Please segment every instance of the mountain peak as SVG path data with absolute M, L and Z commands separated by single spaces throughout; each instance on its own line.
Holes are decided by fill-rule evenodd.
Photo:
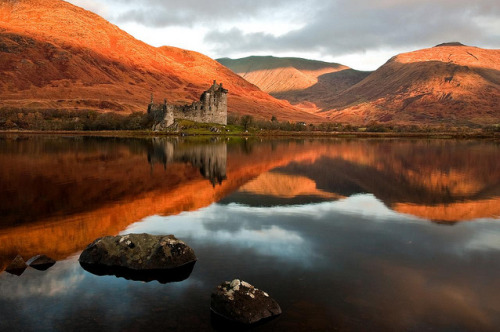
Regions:
M 457 46 L 467 46 L 459 42 L 444 42 L 446 43 L 442 43 L 435 46 L 436 47 L 440 47 Z
M 328 101 L 331 109 L 327 113 L 330 118 L 338 122 L 367 123 L 373 121 L 409 124 L 458 125 L 484 125 L 498 123 L 500 108 L 500 50 L 478 48 L 455 43 L 440 44 L 447 47 L 435 47 L 399 54 L 378 69 L 364 80 Z
M 359 72 L 341 64 L 293 57 L 254 56 L 238 59 L 223 58 L 216 60 L 263 90 L 278 98 L 287 100 L 293 104 L 311 112 L 321 108 L 321 100 L 323 96 L 338 92 L 347 88 L 362 80 L 369 73 Z

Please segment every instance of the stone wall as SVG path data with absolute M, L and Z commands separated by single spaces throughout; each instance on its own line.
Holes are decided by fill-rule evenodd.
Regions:
M 155 122 L 152 130 L 163 130 L 174 124 L 175 119 L 185 119 L 197 122 L 206 123 L 227 124 L 227 96 L 228 90 L 224 89 L 221 82 L 220 86 L 214 79 L 213 85 L 201 95 L 200 100 L 194 102 L 190 105 L 174 105 L 168 104 L 166 98 L 163 104 L 154 104 L 153 97 L 148 107 L 148 114 L 152 114 Z

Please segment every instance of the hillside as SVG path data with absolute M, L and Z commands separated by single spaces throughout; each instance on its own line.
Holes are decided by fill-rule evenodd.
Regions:
M 158 48 L 145 44 L 93 13 L 60 0 L 17 0 L 0 2 L 0 92 L 1 106 L 35 109 L 47 108 L 62 109 L 90 109 L 128 113 L 135 111 L 144 111 L 152 92 L 158 100 L 165 98 L 174 103 L 184 103 L 196 100 L 214 79 L 223 83 L 230 92 L 228 103 L 229 112 L 233 114 L 251 114 L 257 117 L 270 118 L 273 114 L 283 120 L 318 121 L 316 116 L 300 111 L 286 102 L 275 99 L 213 60 L 199 53 L 166 46 Z
M 369 72 L 357 71 L 341 64 L 296 58 L 283 58 L 268 56 L 252 56 L 247 58 L 235 59 L 224 58 L 216 60 L 222 64 L 266 92 L 277 98 L 287 100 L 293 104 L 311 111 L 323 109 L 327 106 L 324 100 L 341 92 L 352 86 L 368 76 Z
M 483 125 L 500 123 L 500 50 L 492 50 L 466 46 L 456 43 L 445 43 L 432 48 L 401 54 L 394 57 L 362 81 L 337 95 L 324 100 L 330 110 L 322 112 L 332 121 L 366 124 L 372 122 L 426 125 Z

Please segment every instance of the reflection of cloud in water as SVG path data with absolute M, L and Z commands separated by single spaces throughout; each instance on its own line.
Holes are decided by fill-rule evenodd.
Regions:
M 48 273 L 44 271 L 38 271 L 29 267 L 21 277 L 13 276 L 6 274 L 1 276 L 5 278 L 0 283 L 0 292 L 4 299 L 10 299 L 31 298 L 34 296 L 43 296 L 50 297 L 57 296 L 74 291 L 82 281 L 84 277 L 80 270 L 80 267 L 69 261 L 60 261 L 51 269 L 53 273 Z M 30 275 L 29 279 L 26 275 Z
M 278 206 L 267 208 L 250 207 L 234 204 L 229 204 L 227 208 L 227 212 L 242 212 L 250 214 L 256 214 L 264 216 L 274 216 L 278 215 L 285 216 L 301 216 L 318 220 L 324 219 L 328 220 L 328 217 L 333 213 L 339 213 L 359 216 L 382 221 L 407 219 L 408 220 L 417 220 L 417 218 L 398 213 L 390 209 L 381 201 L 371 194 L 360 194 L 336 201 L 325 202 L 314 204 Z
M 46 271 L 39 271 L 29 268 L 19 277 L 4 273 L 0 275 L 0 331 L 14 328 L 11 322 L 22 322 L 21 329 L 34 331 L 41 330 L 53 331 L 80 330 L 94 330 L 93 319 L 103 323 L 117 331 L 127 329 L 131 323 L 149 313 L 150 308 L 146 309 L 137 304 L 147 298 L 152 307 L 161 308 L 169 306 L 174 306 L 178 299 L 182 299 L 194 290 L 205 286 L 201 280 L 192 277 L 182 282 L 163 285 L 155 281 L 147 283 L 127 280 L 113 276 L 95 276 L 83 270 L 80 266 L 76 256 L 68 260 L 60 261 L 50 269 Z M 166 304 L 162 302 L 167 295 L 173 302 Z
M 0 307 L 7 323 L 0 322 L 0 330 L 5 330 L 22 320 L 24 329 L 65 330 L 125 329 L 136 330 L 152 329 L 152 324 L 162 325 L 160 329 L 210 330 L 207 303 L 212 287 L 221 281 L 236 276 L 249 277 L 254 284 L 264 287 L 287 308 L 287 321 L 276 330 L 303 324 L 305 315 L 319 318 L 319 330 L 350 318 L 347 330 L 409 330 L 444 329 L 494 331 L 498 325 L 499 255 L 499 224 L 493 219 L 445 227 L 391 211 L 371 195 L 357 195 L 341 201 L 309 205 L 263 208 L 253 208 L 236 204 L 224 205 L 214 204 L 204 209 L 168 217 L 153 216 L 131 226 L 124 232 L 172 233 L 200 250 L 199 260 L 190 278 L 180 283 L 162 285 L 156 282 L 142 283 L 114 277 L 97 277 L 81 270 L 75 257 L 57 264 L 45 273 L 30 270 L 19 278 L 4 274 L 0 275 Z M 316 308 L 325 309 L 318 314 Z
M 466 247 L 471 250 L 490 251 L 495 250 L 500 252 L 500 231 L 496 225 L 491 223 L 491 219 L 489 220 L 486 219 L 484 223 L 478 220 L 476 223 L 482 223 L 479 225 L 475 225 L 476 227 L 480 227 L 484 230 L 479 233 L 474 237 L 466 244 Z
M 215 204 L 207 208 L 193 212 L 187 212 L 177 216 L 169 217 L 154 216 L 146 219 L 142 222 L 134 224 L 123 233 L 137 233 L 146 232 L 156 234 L 172 233 L 181 239 L 192 238 L 202 242 L 213 242 L 219 244 L 229 245 L 241 249 L 251 249 L 262 255 L 281 257 L 287 260 L 304 260 L 312 258 L 312 250 L 299 234 L 276 225 L 269 225 L 264 218 L 256 218 L 255 214 L 261 214 L 257 211 L 253 213 L 244 207 L 238 206 L 230 206 L 231 212 L 227 211 L 226 207 Z M 281 216 L 275 216 L 277 220 Z
M 390 220 L 417 220 L 417 218 L 398 213 L 388 208 L 374 196 L 370 194 L 363 195 L 356 195 L 337 201 L 313 204 L 266 207 L 253 207 L 232 203 L 228 205 L 213 204 L 206 208 L 191 212 L 184 212 L 175 216 L 153 216 L 131 225 L 123 233 L 151 232 L 161 234 L 166 231 L 173 232 L 182 232 L 188 235 L 205 236 L 210 231 L 223 230 L 227 232 L 234 233 L 244 229 L 262 230 L 263 226 L 260 219 L 271 217 L 276 220 L 287 221 L 284 217 L 301 218 L 310 218 L 314 220 L 323 220 L 328 221 L 332 213 L 354 215 L 383 221 Z M 279 233 L 273 230 L 273 232 L 265 235 L 276 240 L 283 239 L 291 234 Z M 188 225 L 184 223 L 196 223 Z M 290 238 L 296 238 L 296 234 Z M 168 221 L 168 226 L 164 223 Z
M 223 244 L 237 250 L 252 250 L 259 255 L 271 256 L 283 262 L 298 262 L 310 267 L 320 263 L 327 255 L 320 249 L 321 244 L 317 242 L 318 236 L 328 236 L 332 242 L 329 246 L 340 247 L 355 243 L 359 237 L 369 236 L 371 244 L 376 239 L 369 233 L 376 232 L 378 240 L 381 234 L 396 234 L 398 229 L 403 227 L 398 235 L 392 239 L 392 245 L 408 245 L 416 235 L 407 229 L 412 225 L 420 230 L 420 243 L 431 243 L 441 236 L 451 236 L 455 239 L 444 250 L 457 253 L 463 253 L 470 249 L 500 250 L 500 234 L 482 231 L 483 226 L 495 219 L 487 219 L 481 223 L 474 223 L 460 227 L 455 226 L 453 230 L 437 226 L 413 216 L 402 214 L 389 209 L 371 193 L 353 196 L 338 201 L 304 205 L 265 207 L 258 208 L 235 204 L 223 205 L 215 204 L 200 210 L 167 217 L 152 216 L 130 226 L 124 233 L 138 233 L 145 232 L 157 234 L 173 234 L 191 244 L 196 244 L 200 247 Z M 334 229 L 341 229 L 352 238 L 339 237 L 330 232 Z M 372 249 L 383 250 L 384 247 L 377 247 Z M 359 246 L 367 246 L 366 242 Z
M 399 220 L 404 216 L 390 209 L 381 201 L 371 194 L 359 194 L 348 197 L 348 198 L 333 202 L 327 202 L 311 206 L 307 206 L 307 205 L 300 207 L 299 211 L 310 215 L 319 219 L 323 218 L 326 215 L 333 212 L 355 215 L 362 217 L 368 217 L 372 219 L 381 220 L 395 219 Z M 406 218 L 409 219 L 416 219 L 414 218 Z
M 318 259 L 320 254 L 315 249 L 316 243 L 301 232 L 301 225 L 312 220 L 329 223 L 335 221 L 335 216 L 342 215 L 355 215 L 377 220 L 407 221 L 413 219 L 401 215 L 389 209 L 380 201 L 372 195 L 357 195 L 340 201 L 304 205 L 267 207 L 258 208 L 235 204 L 224 205 L 214 204 L 206 208 L 191 212 L 185 212 L 175 216 L 164 217 L 160 216 L 152 216 L 130 226 L 124 233 L 133 233 L 174 234 L 179 238 L 204 244 L 209 242 L 228 245 L 238 249 L 250 249 L 261 255 L 272 256 L 288 261 L 299 261 L 310 266 L 314 259 Z
M 143 284 L 145 283 L 112 276 L 96 276 L 84 270 L 77 261 L 79 257 L 75 256 L 68 260 L 60 261 L 52 268 L 46 271 L 39 271 L 29 267 L 21 277 L 4 273 L 0 275 L 0 292 L 2 295 L 2 299 L 29 299 L 35 297 L 47 297 L 74 296 L 75 292 L 80 291 L 87 288 L 87 293 L 99 293 L 101 290 L 110 286 L 127 287 L 127 284 Z M 176 283 L 168 284 L 169 288 L 179 291 L 183 288 L 188 287 L 199 286 L 203 283 L 195 278 L 190 278 L 180 283 Z M 152 282 L 146 283 L 154 287 L 162 287 L 162 284 L 152 280 Z M 90 283 L 94 283 L 92 287 L 88 287 Z

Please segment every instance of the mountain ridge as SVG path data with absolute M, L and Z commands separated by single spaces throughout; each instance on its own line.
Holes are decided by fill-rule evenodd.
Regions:
M 19 0 L 0 3 L 0 93 L 3 106 L 37 109 L 42 108 L 69 109 L 92 109 L 128 113 L 135 111 L 145 111 L 152 92 L 159 99 L 167 98 L 171 102 L 180 104 L 196 100 L 215 78 L 229 89 L 228 110 L 230 114 L 248 114 L 262 118 L 271 118 L 271 114 L 287 120 L 318 122 L 320 118 L 297 109 L 286 102 L 278 100 L 261 91 L 212 59 L 197 52 L 184 50 L 170 46 L 154 47 L 136 39 L 94 13 L 60 0 Z
M 299 107 L 314 113 L 324 108 L 323 100 L 328 94 L 337 93 L 348 88 L 367 76 L 368 72 L 357 71 L 347 66 L 336 63 L 292 57 L 255 56 L 236 59 L 222 58 L 216 60 L 222 64 L 276 98 L 286 100 Z
M 331 108 L 323 113 L 332 121 L 347 122 L 358 124 L 366 124 L 371 122 L 442 125 L 444 124 L 473 126 L 499 123 L 500 114 L 500 51 L 462 45 L 445 43 L 434 47 L 400 54 L 393 57 L 378 69 L 363 80 L 350 88 L 325 101 Z
M 250 81 L 277 98 L 286 100 L 298 107 L 324 117 L 325 122 L 339 122 L 362 126 L 377 123 L 386 125 L 449 126 L 467 126 L 472 127 L 499 124 L 500 117 L 500 50 L 486 49 L 464 45 L 458 42 L 446 42 L 433 47 L 395 55 L 374 72 L 360 72 L 338 64 L 297 58 L 251 57 L 236 59 L 217 59 L 238 74 Z M 324 72 L 302 70 L 298 64 L 301 60 L 304 63 L 314 63 Z

